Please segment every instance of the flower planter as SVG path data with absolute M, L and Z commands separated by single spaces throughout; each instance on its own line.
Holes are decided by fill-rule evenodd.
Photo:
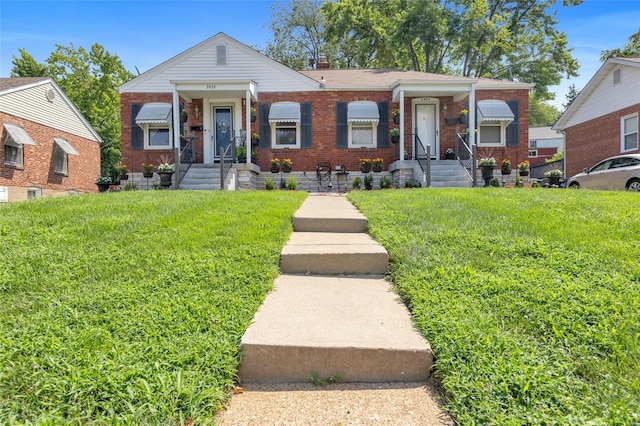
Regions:
M 128 174 L 121 174 L 120 173 L 119 178 L 121 181 L 124 180 L 128 180 L 129 176 Z
M 550 185 L 554 185 L 558 186 L 562 178 L 562 176 L 550 176 L 548 177 L 549 183 Z
M 519 173 L 520 176 L 528 176 L 529 174 L 529 170 L 520 170 Z
M 152 178 L 153 176 L 153 171 L 150 171 L 146 172 L 144 170 L 142 174 L 144 178 Z
M 290 173 L 291 171 L 291 166 L 283 165 L 282 168 L 283 173 Z
M 251 121 L 252 123 L 256 121 L 256 117 L 255 115 L 251 115 Z
M 397 136 L 391 136 L 391 142 L 395 144 L 397 144 L 399 141 L 399 135 Z
M 278 165 L 271 165 L 271 170 L 270 168 L 271 173 L 279 173 L 280 170 Z
M 445 155 L 445 159 L 448 160 L 455 160 L 455 153 L 451 152 L 446 152 Z
M 400 119 L 399 115 L 397 115 L 393 117 L 394 124 L 400 124 Z
M 467 125 L 468 123 L 468 115 L 461 115 L 459 118 L 459 123 L 462 124 Z
M 172 182 L 172 176 L 174 172 L 157 172 L 160 177 L 160 185 L 163 187 L 167 188 L 171 186 Z
M 259 138 L 253 137 L 251 138 L 251 142 L 253 146 L 257 146 L 259 143 Z
M 493 178 L 493 174 L 494 168 L 496 166 L 481 166 L 482 174 L 482 178 L 485 182 L 485 187 L 489 187 L 490 186 L 490 182 Z
M 111 184 L 112 183 L 96 183 L 96 184 L 98 187 L 99 192 L 104 192 L 108 191 Z
M 501 171 L 502 175 L 510 175 L 512 170 L 510 169 L 512 168 L 502 168 Z
M 371 167 L 370 165 L 364 166 L 366 165 L 362 165 L 361 168 L 361 172 L 364 173 L 368 173 L 371 171 Z
M 460 119 L 460 117 L 445 117 L 445 123 L 449 125 L 458 124 Z
M 373 168 L 373 172 L 381 172 L 382 170 L 382 165 L 373 165 L 372 170 Z

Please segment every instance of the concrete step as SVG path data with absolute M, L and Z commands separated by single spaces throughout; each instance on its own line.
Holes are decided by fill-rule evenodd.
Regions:
M 361 233 L 365 232 L 367 221 L 366 217 L 359 212 L 352 204 L 343 197 L 337 196 L 310 195 L 298 211 L 294 215 L 293 225 L 296 232 L 330 232 L 353 233 Z
M 275 280 L 275 290 L 268 295 L 241 341 L 242 358 L 239 373 L 244 383 L 295 383 L 308 382 L 310 373 L 316 373 L 322 378 L 338 375 L 346 382 L 398 382 L 421 381 L 427 379 L 432 363 L 432 353 L 429 344 L 413 326 L 409 312 L 382 276 L 357 277 L 333 276 L 329 277 L 290 275 L 282 275 Z
M 388 255 L 385 249 L 368 235 L 363 233 L 336 233 L 314 232 L 294 232 L 281 252 L 280 268 L 285 273 L 346 274 L 386 274 L 388 263 Z

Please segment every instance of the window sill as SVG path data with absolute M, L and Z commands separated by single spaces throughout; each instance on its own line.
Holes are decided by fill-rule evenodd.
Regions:
M 60 171 L 54 171 L 54 175 L 68 177 L 68 172 Z
M 166 146 L 145 146 L 144 149 L 147 150 L 170 150 L 174 149 L 170 146 L 168 145 Z
M 25 166 L 14 163 L 6 163 L 5 161 L 4 165 L 8 167 L 10 167 L 14 169 L 20 170 L 24 170 L 24 167 Z

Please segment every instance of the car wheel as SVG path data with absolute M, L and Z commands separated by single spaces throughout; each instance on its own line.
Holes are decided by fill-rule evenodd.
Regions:
M 569 186 L 570 189 L 578 189 L 580 188 L 580 184 L 577 182 L 572 182 Z
M 626 189 L 629 191 L 640 192 L 640 179 L 631 179 L 627 184 Z

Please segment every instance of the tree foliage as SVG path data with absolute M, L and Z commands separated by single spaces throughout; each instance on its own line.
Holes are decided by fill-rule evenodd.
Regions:
M 332 52 L 332 67 L 379 68 L 393 68 L 438 73 L 448 73 L 471 77 L 485 77 L 516 80 L 536 83 L 536 95 L 540 100 L 552 98 L 547 88 L 558 84 L 563 76 L 577 76 L 578 63 L 571 54 L 565 34 L 557 29 L 557 22 L 551 10 L 556 0 L 341 0 L 326 2 L 320 6 L 319 0 L 290 0 L 286 3 L 279 2 L 274 8 L 271 27 L 275 40 L 266 51 L 267 55 L 298 68 L 308 67 L 308 59 L 324 48 Z M 297 18 L 302 11 L 319 25 L 310 26 Z M 563 0 L 564 7 L 580 4 L 583 0 Z M 300 59 L 294 61 L 285 61 L 290 55 Z
M 571 84 L 568 89 L 568 93 L 565 95 L 566 101 L 563 105 L 564 110 L 566 110 L 571 104 L 579 94 L 580 92 L 581 91 L 576 88 L 575 84 Z
M 530 96 L 529 109 L 529 125 L 533 127 L 544 127 L 553 125 L 560 117 L 561 113 L 557 108 L 534 96 Z
M 118 56 L 111 54 L 98 44 L 94 44 L 89 51 L 82 47 L 76 48 L 72 43 L 68 46 L 56 45 L 56 50 L 50 54 L 43 64 L 38 63 L 25 49 L 19 49 L 20 57 L 13 56 L 11 77 L 52 77 L 100 136 L 103 141 L 101 147 L 101 160 L 103 173 L 109 173 L 121 159 L 120 142 L 120 98 L 117 87 L 135 76 L 124 68 Z
M 604 62 L 611 57 L 629 58 L 634 57 L 640 57 L 640 26 L 638 32 L 634 33 L 629 37 L 629 41 L 623 48 L 608 50 L 601 52 L 601 61 Z

